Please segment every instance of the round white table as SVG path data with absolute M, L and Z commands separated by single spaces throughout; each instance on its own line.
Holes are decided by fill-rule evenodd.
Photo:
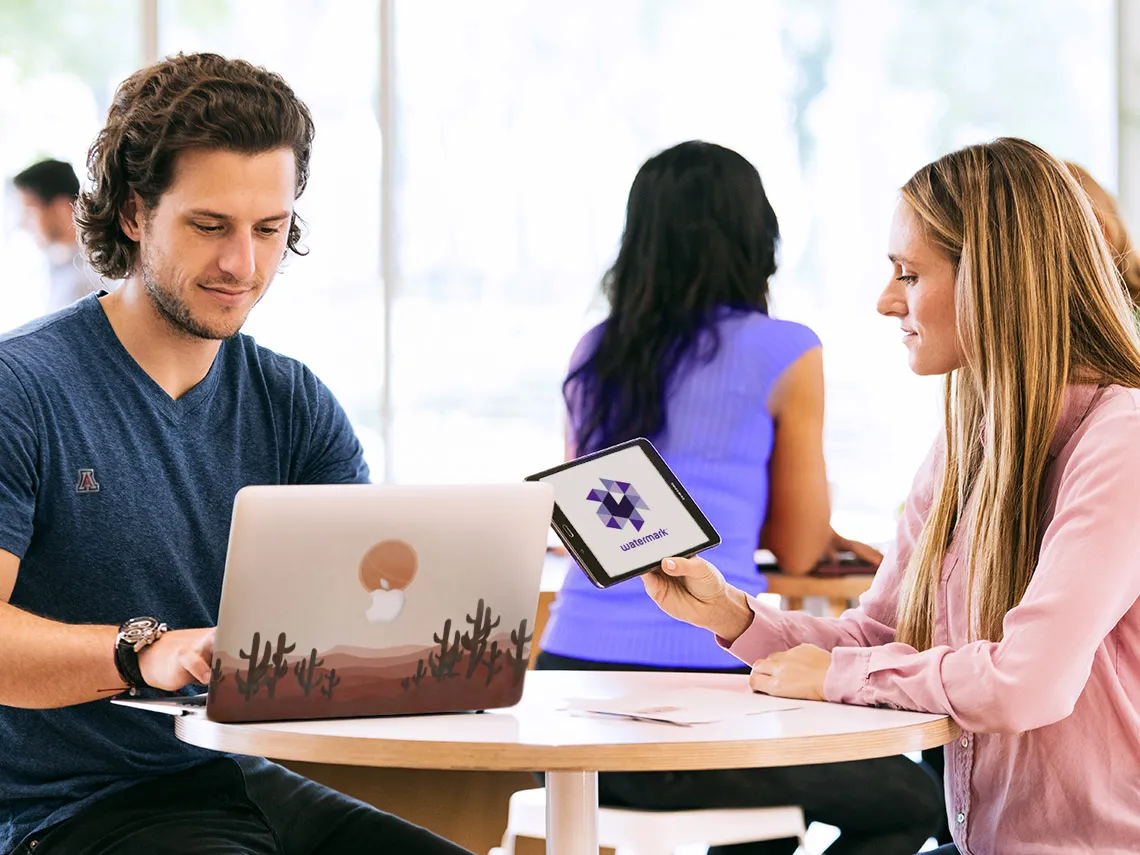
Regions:
M 487 713 L 221 725 L 196 712 L 175 719 L 176 735 L 185 742 L 214 750 L 289 760 L 380 767 L 502 771 L 545 771 L 547 791 L 547 847 L 552 855 L 597 854 L 597 772 L 743 768 L 828 763 L 887 756 L 943 745 L 958 737 L 958 727 L 945 716 L 802 701 L 798 708 L 688 726 L 571 713 L 566 708 L 566 698 L 605 698 L 668 692 L 696 686 L 749 693 L 746 675 L 645 672 L 574 672 L 542 671 L 527 674 L 523 698 L 517 706 Z

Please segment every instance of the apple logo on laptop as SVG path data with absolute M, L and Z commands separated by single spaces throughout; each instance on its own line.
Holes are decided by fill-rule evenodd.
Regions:
M 366 553 L 361 561 L 359 574 L 361 585 L 372 595 L 372 604 L 365 614 L 368 620 L 374 623 L 391 622 L 399 616 L 404 606 L 404 591 L 415 577 L 418 561 L 417 555 L 412 546 L 402 540 L 385 540 L 374 545 Z

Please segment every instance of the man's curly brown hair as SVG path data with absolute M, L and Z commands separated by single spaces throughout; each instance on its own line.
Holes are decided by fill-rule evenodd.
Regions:
M 148 210 L 154 208 L 173 180 L 176 155 L 189 149 L 216 149 L 254 154 L 281 148 L 292 149 L 296 164 L 295 199 L 303 194 L 308 178 L 314 127 L 309 110 L 280 76 L 248 62 L 208 53 L 180 54 L 138 71 L 120 85 L 109 110 L 106 125 L 93 142 L 88 155 L 90 189 L 80 194 L 74 219 L 90 265 L 106 279 L 122 279 L 134 273 L 140 249 L 123 231 L 119 220 L 133 189 Z M 300 255 L 301 222 L 294 213 L 288 236 L 288 249 Z

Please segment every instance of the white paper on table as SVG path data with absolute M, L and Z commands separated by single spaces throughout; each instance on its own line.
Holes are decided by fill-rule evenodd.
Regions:
M 567 699 L 568 709 L 572 712 L 617 716 L 636 720 L 666 722 L 683 725 L 718 722 L 758 714 L 796 709 L 802 705 L 797 701 L 748 692 L 695 687 L 695 688 L 600 699 L 582 698 Z

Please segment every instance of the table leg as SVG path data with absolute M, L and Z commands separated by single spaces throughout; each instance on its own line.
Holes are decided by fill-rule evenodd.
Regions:
M 598 855 L 598 780 L 596 772 L 562 772 L 545 773 L 546 799 L 547 855 Z

